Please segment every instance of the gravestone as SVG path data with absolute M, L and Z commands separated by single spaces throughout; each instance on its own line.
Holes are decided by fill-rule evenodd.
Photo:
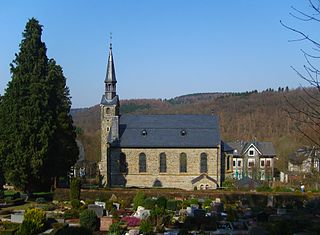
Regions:
M 106 203 L 105 202 L 95 201 L 95 205 L 102 207 L 103 209 L 107 209 L 104 207 L 106 207 Z
M 274 199 L 273 195 L 268 195 L 267 202 L 267 207 L 273 207 L 274 206 L 273 201 L 274 203 Z
M 15 214 L 11 214 L 11 218 L 10 221 L 14 223 L 22 223 L 24 219 L 24 214 L 22 213 L 13 213 Z
M 202 209 L 195 209 L 193 212 L 194 217 L 202 218 L 205 217 L 206 211 Z
M 88 207 L 89 210 L 93 210 L 96 214 L 98 218 L 101 218 L 103 215 L 103 208 L 100 206 L 93 204 L 89 204 Z

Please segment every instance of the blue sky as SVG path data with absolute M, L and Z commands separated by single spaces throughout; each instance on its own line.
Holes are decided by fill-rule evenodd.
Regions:
M 0 4 L 0 91 L 2 95 L 10 78 L 9 65 L 14 58 L 14 54 L 18 53 L 23 31 L 27 20 L 32 17 L 37 18 L 43 26 L 43 40 L 46 44 L 48 57 L 53 58 L 63 67 L 72 98 L 73 107 L 88 107 L 99 103 L 104 90 L 104 84 L 110 31 L 113 35 L 113 51 L 120 99 L 137 98 L 170 98 L 190 93 L 259 90 L 289 86 L 291 88 L 298 87 L 302 82 L 290 67 L 302 68 L 304 62 L 300 49 L 311 49 L 311 45 L 301 42 L 288 42 L 288 40 L 299 37 L 281 26 L 279 20 L 303 30 L 312 36 L 320 39 L 319 31 L 316 24 L 300 22 L 288 14 L 292 11 L 291 6 L 308 11 L 308 5 L 306 0 L 175 0 L 98 0 L 94 1 L 82 0 L 29 1 L 3 0 Z

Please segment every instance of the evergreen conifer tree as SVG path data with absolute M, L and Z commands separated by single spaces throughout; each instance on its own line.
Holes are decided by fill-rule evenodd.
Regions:
M 19 52 L 11 65 L 12 80 L 8 84 L 6 91 L 1 100 L 0 107 L 0 153 L 1 161 L 4 162 L 4 174 L 7 181 L 16 187 L 27 192 L 38 190 L 50 189 L 53 177 L 62 175 L 66 173 L 71 165 L 75 163 L 78 153 L 78 151 L 75 140 L 75 131 L 72 123 L 72 119 L 69 113 L 71 104 L 69 93 L 61 67 L 57 65 L 53 60 L 48 60 L 46 53 L 46 45 L 41 41 L 42 27 L 36 19 L 33 18 L 28 21 L 24 30 Z

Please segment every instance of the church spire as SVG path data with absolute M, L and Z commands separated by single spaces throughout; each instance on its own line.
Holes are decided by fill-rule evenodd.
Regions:
M 110 34 L 110 40 L 109 53 L 107 69 L 105 81 L 105 95 L 107 100 L 112 100 L 116 95 L 116 85 L 117 81 L 116 80 L 114 64 L 113 60 L 112 47 L 112 43 L 111 41 L 112 37 Z

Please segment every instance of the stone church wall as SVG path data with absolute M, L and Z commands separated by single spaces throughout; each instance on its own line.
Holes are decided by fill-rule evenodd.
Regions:
M 207 153 L 207 158 L 208 176 L 220 183 L 220 176 L 221 160 L 220 147 L 216 148 L 159 148 L 133 148 L 111 149 L 109 158 L 110 170 L 111 186 L 121 186 L 130 187 L 134 186 L 139 187 L 154 187 L 179 188 L 191 190 L 199 183 L 192 184 L 191 180 L 201 175 L 200 170 L 200 157 L 201 153 Z M 187 173 L 180 173 L 180 154 L 184 152 L 187 156 Z M 165 173 L 159 172 L 160 165 L 159 158 L 161 152 L 166 154 L 167 171 Z M 143 152 L 146 156 L 146 172 L 139 172 L 139 154 Z M 120 166 L 121 162 L 120 157 L 121 153 L 125 155 L 127 171 L 126 173 L 120 173 Z M 213 182 L 211 182 L 210 188 L 215 188 L 218 186 Z

